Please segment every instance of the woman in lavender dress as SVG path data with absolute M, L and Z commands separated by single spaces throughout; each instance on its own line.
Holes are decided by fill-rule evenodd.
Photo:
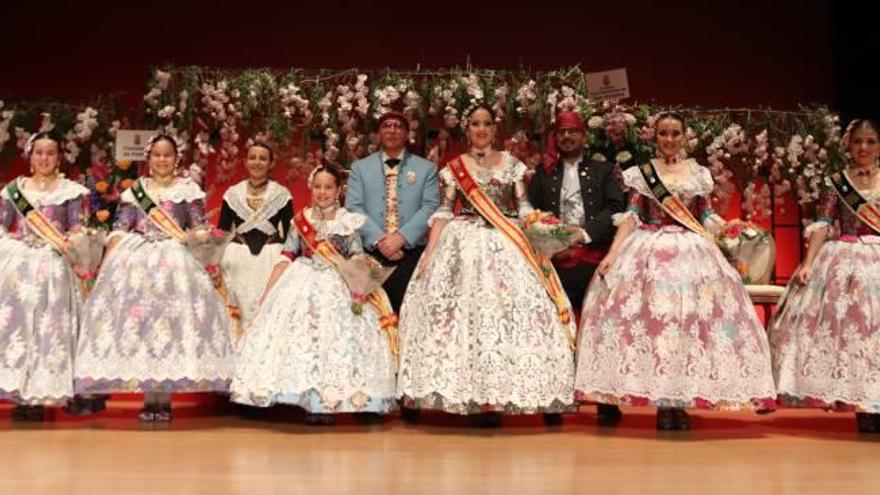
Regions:
M 104 264 L 84 310 L 82 332 L 78 347 L 75 385 L 78 393 L 144 392 L 144 408 L 138 417 L 143 421 L 169 421 L 171 417 L 170 394 L 178 392 L 226 392 L 232 370 L 231 321 L 206 271 L 174 235 L 174 228 L 185 229 L 206 225 L 203 212 L 205 195 L 194 182 L 174 176 L 179 147 L 171 136 L 159 135 L 148 144 L 146 152 L 150 168 L 150 177 L 141 179 L 123 194 Z M 175 220 L 170 227 L 162 218 Z
M 24 149 L 30 161 L 32 176 L 16 178 L 2 190 L 0 204 L 0 399 L 12 399 L 18 404 L 13 411 L 14 420 L 43 420 L 43 406 L 61 403 L 73 396 L 73 360 L 76 336 L 79 328 L 82 295 L 76 275 L 61 253 L 66 247 L 64 237 L 69 231 L 79 228 L 86 215 L 85 198 L 89 190 L 59 175 L 60 151 L 59 138 L 44 132 L 33 135 Z M 42 216 L 30 212 L 28 221 L 24 215 L 31 207 Z M 51 226 L 41 225 L 42 220 L 48 220 Z

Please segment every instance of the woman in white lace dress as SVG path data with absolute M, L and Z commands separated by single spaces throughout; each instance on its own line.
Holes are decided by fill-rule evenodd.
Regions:
M 242 327 L 247 328 L 257 309 L 260 297 L 280 253 L 282 244 L 290 227 L 293 211 L 292 198 L 287 188 L 269 179 L 269 173 L 274 163 L 274 152 L 268 145 L 258 142 L 248 148 L 245 162 L 248 178 L 231 187 L 225 192 L 217 228 L 236 233 L 234 242 L 226 248 L 222 264 L 223 273 L 241 309 Z
M 401 355 L 398 389 L 404 408 L 431 409 L 472 416 L 477 426 L 499 426 L 502 413 L 562 413 L 573 404 L 573 350 L 570 342 L 575 330 L 568 299 L 549 296 L 547 286 L 555 275 L 552 268 L 542 274 L 528 261 L 535 256 L 528 245 L 523 245 L 516 218 L 533 211 L 527 199 L 522 177 L 528 168 L 508 153 L 491 149 L 495 133 L 495 117 L 491 109 L 480 105 L 466 113 L 467 133 L 472 151 L 452 161 L 440 174 L 445 193 L 441 207 L 430 219 L 431 229 L 428 245 L 405 297 L 400 317 Z M 456 213 L 452 212 L 457 200 L 464 206 Z
M 583 306 L 579 345 L 576 390 L 579 399 L 609 404 L 658 406 L 657 423 L 658 429 L 690 429 L 690 420 L 684 408 L 773 410 L 775 397 L 767 338 L 738 274 L 715 245 L 711 232 L 723 226 L 724 221 L 711 210 L 710 197 L 714 184 L 709 170 L 683 155 L 685 121 L 676 114 L 662 114 L 657 120 L 656 136 L 660 157 L 644 165 L 624 170 L 623 176 L 629 197 L 628 211 L 613 217 L 618 230 L 609 253 L 600 264 L 588 290 Z
M 66 248 L 65 235 L 81 227 L 87 215 L 86 205 L 88 190 L 58 173 L 61 156 L 60 136 L 43 132 L 32 135 L 24 149 L 31 166 L 32 176 L 17 178 L 0 191 L 0 399 L 11 399 L 17 403 L 12 416 L 14 420 L 43 420 L 45 405 L 63 404 L 73 397 L 73 359 L 83 297 L 77 277 L 62 253 Z
M 278 264 L 271 275 L 260 309 L 242 340 L 237 368 L 231 387 L 233 401 L 252 406 L 267 407 L 276 404 L 296 405 L 306 410 L 308 424 L 333 424 L 335 413 L 364 413 L 361 417 L 386 413 L 396 408 L 395 385 L 396 366 L 387 334 L 380 325 L 380 316 L 371 305 L 364 304 L 359 315 L 355 311 L 350 291 L 339 272 L 311 248 L 325 241 L 343 257 L 362 252 L 359 232 L 367 217 L 340 207 L 337 200 L 341 185 L 341 174 L 335 169 L 322 167 L 315 170 L 310 180 L 312 206 L 297 214 Z
M 819 407 L 830 410 L 855 410 L 859 431 L 880 434 L 880 224 L 872 219 L 869 208 L 858 208 L 856 202 L 865 202 L 864 206 L 880 208 L 880 127 L 871 120 L 858 120 L 851 123 L 844 137 L 850 159 L 847 169 L 826 178 L 827 187 L 818 206 L 816 220 L 804 233 L 809 241 L 806 256 L 789 283 L 770 331 L 774 370 L 779 398 L 786 406 Z

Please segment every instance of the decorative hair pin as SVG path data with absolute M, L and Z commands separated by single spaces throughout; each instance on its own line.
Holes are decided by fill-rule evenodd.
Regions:
M 155 143 L 163 139 L 171 140 L 174 143 L 178 159 L 182 158 L 184 149 L 184 143 L 176 136 L 164 133 L 160 133 L 150 138 L 144 148 L 144 155 L 146 160 L 149 160 L 152 149 Z

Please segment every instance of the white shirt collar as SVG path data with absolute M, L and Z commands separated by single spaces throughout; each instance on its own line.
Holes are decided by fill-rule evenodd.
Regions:
M 583 161 L 583 156 L 582 154 L 575 157 L 572 162 L 565 159 L 560 158 L 564 165 L 568 166 L 572 166 L 577 165 Z
M 384 150 L 381 153 L 381 160 L 383 164 L 387 161 L 386 160 L 391 158 L 393 157 L 389 156 Z M 405 156 L 406 150 L 404 149 L 405 150 L 401 150 L 399 155 L 394 158 L 400 159 L 402 162 Z

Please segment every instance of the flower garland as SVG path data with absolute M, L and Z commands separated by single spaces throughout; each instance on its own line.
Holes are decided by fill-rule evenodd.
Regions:
M 184 169 L 187 174 L 198 178 L 215 159 L 218 184 L 235 178 L 248 139 L 258 135 L 275 144 L 279 162 L 287 165 L 289 177 L 298 177 L 325 159 L 345 167 L 356 159 L 379 148 L 374 119 L 389 109 L 401 110 L 410 122 L 410 144 L 427 147 L 427 156 L 441 161 L 461 138 L 462 118 L 468 108 L 478 102 L 490 105 L 498 118 L 503 146 L 529 165 L 540 157 L 539 136 L 544 136 L 558 110 L 577 110 L 588 124 L 588 157 L 630 166 L 654 157 L 654 127 L 659 107 L 651 105 L 630 105 L 612 101 L 595 102 L 588 99 L 581 69 L 575 67 L 542 73 L 522 70 L 511 72 L 475 68 L 432 71 L 291 70 L 287 72 L 266 70 L 227 71 L 189 67 L 164 67 L 152 71 L 143 96 L 143 120 L 133 121 L 130 113 L 109 105 L 56 106 L 36 103 L 0 103 L 0 159 L 13 159 L 35 131 L 55 129 L 63 138 L 62 149 L 66 163 L 84 172 L 84 182 L 97 190 L 100 183 L 102 205 L 111 205 L 120 183 L 138 168 L 129 163 L 112 163 L 112 145 L 117 128 L 161 129 L 185 141 Z M 719 206 L 737 190 L 742 190 L 746 215 L 759 219 L 769 215 L 769 202 L 794 195 L 802 206 L 814 205 L 823 186 L 822 177 L 846 164 L 839 119 L 825 107 L 808 107 L 792 111 L 679 109 L 688 122 L 686 145 L 689 154 L 711 169 L 717 185 L 715 195 Z

